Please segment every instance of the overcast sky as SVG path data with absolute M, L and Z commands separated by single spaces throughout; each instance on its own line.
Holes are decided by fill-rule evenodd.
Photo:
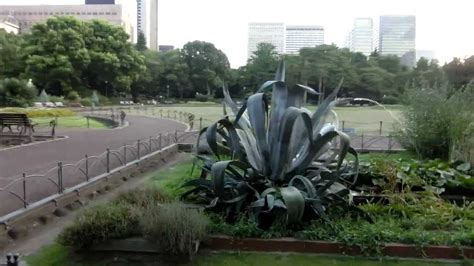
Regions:
M 287 24 L 301 24 L 322 25 L 325 29 L 325 43 L 341 46 L 356 17 L 371 17 L 376 19 L 381 15 L 416 15 L 417 21 L 417 31 L 416 48 L 424 50 L 435 50 L 435 55 L 441 62 L 448 61 L 454 56 L 463 58 L 470 55 L 474 55 L 474 34 L 472 33 L 474 25 L 474 0 L 333 0 L 159 0 L 159 45 L 169 44 L 179 48 L 188 41 L 197 40 L 202 40 L 211 42 L 226 53 L 233 67 L 237 67 L 246 63 L 247 39 L 247 23 L 252 22 L 283 22 Z M 85 1 L 76 0 L 0 0 L 0 5 L 15 4 L 80 4 Z M 135 16 L 136 0 L 118 0 L 126 5 L 132 14 L 132 19 L 135 25 Z

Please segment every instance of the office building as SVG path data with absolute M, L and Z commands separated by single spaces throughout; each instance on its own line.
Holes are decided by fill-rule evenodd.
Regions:
M 283 23 L 248 23 L 248 45 L 247 54 L 249 59 L 256 50 L 259 43 L 269 43 L 275 46 L 276 50 L 279 54 L 283 54 L 285 45 L 285 27 Z
M 374 48 L 374 35 L 373 22 L 371 18 L 356 18 L 354 21 L 353 28 L 349 33 L 346 39 L 346 47 L 350 49 L 353 52 L 358 52 L 362 53 L 367 56 L 368 56 L 373 52 Z
M 158 0 L 150 0 L 150 28 L 149 41 L 150 45 L 149 47 L 150 49 L 155 51 L 159 51 L 158 32 Z
M 146 0 L 137 0 L 137 37 L 140 32 L 141 32 L 146 36 L 146 20 L 147 16 L 146 9 Z
M 103 4 L 113 5 L 115 4 L 115 0 L 86 0 L 85 3 L 87 5 L 105 5 Z
M 133 28 L 121 5 L 98 5 L 92 4 L 94 5 L 8 5 L 0 6 L 0 20 L 12 18 L 18 22 L 20 33 L 28 32 L 34 24 L 44 22 L 49 18 L 53 16 L 73 16 L 81 20 L 90 20 L 94 19 L 107 21 L 113 24 L 121 26 L 125 31 L 128 34 L 133 38 Z
M 411 67 L 415 66 L 416 54 L 415 46 L 416 42 L 416 16 L 380 16 L 379 35 L 379 51 L 381 55 L 395 55 L 400 57 L 400 62 L 406 66 Z
M 322 26 L 306 25 L 302 25 L 298 26 L 286 26 L 286 31 L 285 54 L 298 54 L 301 48 L 309 47 L 313 47 L 324 44 L 324 29 Z

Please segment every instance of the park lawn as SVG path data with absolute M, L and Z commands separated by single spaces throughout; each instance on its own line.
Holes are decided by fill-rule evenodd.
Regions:
M 207 266 L 238 266 L 243 265 L 254 266 L 284 266 L 288 265 L 309 266 L 347 266 L 381 266 L 385 265 L 406 266 L 418 266 L 439 265 L 437 266 L 471 265 L 469 261 L 459 262 L 439 262 L 431 260 L 427 261 L 419 260 L 402 260 L 390 258 L 376 259 L 357 257 L 334 256 L 302 254 L 272 253 L 241 252 L 237 253 L 224 252 L 214 253 L 202 252 L 188 265 Z M 53 243 L 44 247 L 35 254 L 26 257 L 26 261 L 29 265 L 40 266 L 61 266 L 65 265 L 80 266 L 104 265 L 104 261 L 90 260 L 71 254 L 69 249 L 57 243 Z M 130 265 L 143 265 L 138 262 Z
M 58 117 L 57 123 L 58 121 L 57 127 L 60 128 L 87 128 L 87 118 L 80 116 L 68 116 L 64 117 Z M 54 117 L 34 117 L 36 118 L 32 118 L 32 119 L 34 123 L 38 123 L 38 126 L 42 127 L 46 127 L 49 126 L 50 121 L 54 119 Z M 107 125 L 91 118 L 90 120 L 89 118 L 89 124 L 90 128 L 100 129 L 103 128 L 107 128 Z
M 380 126 L 380 121 L 382 121 L 382 133 L 385 134 L 393 130 L 397 120 L 401 119 L 401 113 L 404 107 L 397 105 L 392 106 L 387 106 L 386 109 L 378 106 L 352 107 L 339 107 L 335 108 L 339 121 L 339 126 L 341 127 L 344 120 L 344 128 L 355 128 L 357 133 L 366 133 L 379 134 Z M 168 109 L 170 111 L 170 115 L 173 116 L 173 111 L 191 113 L 195 115 L 195 125 L 199 127 L 199 118 L 203 117 L 202 126 L 208 126 L 223 117 L 223 109 L 222 104 L 209 103 L 200 105 L 194 104 L 165 105 L 157 107 L 150 107 L 149 113 L 151 114 L 151 108 L 155 108 L 155 114 L 159 116 L 160 114 L 159 109 L 163 110 L 162 114 L 166 118 Z M 312 111 L 316 110 L 316 106 L 309 105 L 306 107 Z

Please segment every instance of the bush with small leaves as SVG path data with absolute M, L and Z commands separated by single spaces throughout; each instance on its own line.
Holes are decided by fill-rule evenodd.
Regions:
M 208 218 L 200 211 L 195 209 L 190 209 L 181 203 L 168 203 L 153 206 L 146 210 L 140 220 L 140 227 L 142 228 L 144 237 L 157 244 L 160 249 L 175 254 L 183 254 L 192 255 L 196 250 L 196 242 L 204 239 L 207 235 L 207 230 L 209 222 Z

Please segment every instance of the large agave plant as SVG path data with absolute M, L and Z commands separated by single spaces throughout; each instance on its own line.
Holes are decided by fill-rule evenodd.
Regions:
M 313 113 L 302 107 L 305 92 L 317 94 L 314 90 L 306 86 L 300 85 L 290 89 L 285 86 L 285 63 L 281 61 L 275 76 L 275 80 L 265 82 L 240 108 L 231 98 L 228 91 L 224 86 L 224 110 L 230 110 L 230 114 L 200 132 L 198 148 L 205 139 L 211 153 L 198 152 L 197 158 L 203 162 L 201 177 L 183 184 L 193 188 L 183 195 L 184 199 L 193 199 L 206 205 L 206 207 L 222 213 L 231 221 L 242 214 L 247 215 L 262 227 L 269 227 L 278 217 L 288 223 L 298 223 L 305 217 L 323 217 L 328 207 L 334 204 L 350 207 L 350 187 L 356 180 L 358 168 L 357 152 L 349 146 L 349 136 L 337 130 L 335 126 L 326 122 L 337 102 L 336 97 L 340 86 L 333 91 Z M 355 159 L 349 163 L 345 160 L 346 154 L 352 154 Z M 268 96 L 271 90 L 271 105 L 268 104 Z

